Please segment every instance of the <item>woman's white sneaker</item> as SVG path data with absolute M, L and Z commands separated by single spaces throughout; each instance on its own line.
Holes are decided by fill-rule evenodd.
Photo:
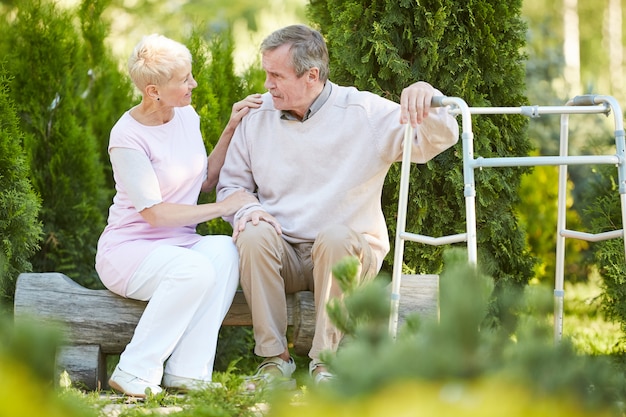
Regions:
M 109 381 L 109 386 L 113 389 L 129 396 L 140 398 L 144 398 L 148 395 L 154 395 L 159 393 L 163 390 L 160 386 L 130 374 L 122 370 L 117 365 Z
M 221 383 L 190 378 L 182 377 L 166 373 L 165 372 L 163 379 L 163 386 L 170 389 L 181 391 L 199 390 L 203 390 L 209 388 L 220 388 L 224 386 Z

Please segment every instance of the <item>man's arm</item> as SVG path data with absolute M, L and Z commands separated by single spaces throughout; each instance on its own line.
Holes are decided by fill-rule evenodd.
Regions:
M 260 94 L 253 94 L 240 101 L 235 103 L 232 108 L 230 119 L 214 148 L 208 158 L 208 175 L 202 186 L 202 192 L 211 192 L 216 186 L 219 178 L 220 172 L 223 166 L 228 148 L 237 127 L 244 116 L 248 113 L 251 108 L 258 108 L 262 102 Z
M 216 188 L 216 201 L 218 202 L 223 200 L 236 191 L 243 189 L 253 195 L 256 193 L 256 185 L 252 173 L 250 155 L 246 142 L 246 123 L 244 121 L 236 128 L 224 157 L 224 161 Z M 237 220 L 247 213 L 261 209 L 261 205 L 258 201 L 245 205 L 233 215 L 223 217 L 227 221 L 234 227 Z

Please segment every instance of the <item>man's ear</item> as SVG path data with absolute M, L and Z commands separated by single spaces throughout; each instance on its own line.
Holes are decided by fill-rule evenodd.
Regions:
M 315 67 L 313 67 L 308 70 L 308 81 L 312 83 L 315 83 L 319 81 L 319 68 Z

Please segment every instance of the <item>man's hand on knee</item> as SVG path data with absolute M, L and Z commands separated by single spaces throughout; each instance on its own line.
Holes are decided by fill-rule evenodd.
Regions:
M 262 210 L 256 210 L 242 216 L 235 224 L 233 228 L 233 236 L 232 234 L 233 241 L 236 241 L 239 235 L 246 227 L 247 223 L 251 222 L 253 226 L 257 226 L 260 221 L 264 221 L 268 223 L 273 226 L 277 233 L 277 234 L 282 235 L 282 229 L 277 219 L 268 213 Z

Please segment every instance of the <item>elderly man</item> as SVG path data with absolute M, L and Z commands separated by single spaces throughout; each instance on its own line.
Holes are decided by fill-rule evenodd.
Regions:
M 289 352 L 286 337 L 287 323 L 286 294 L 308 289 L 315 293 L 316 327 L 309 356 L 311 360 L 309 370 L 314 382 L 321 382 L 332 376 L 320 357 L 321 352 L 336 350 L 342 336 L 329 320 L 325 307 L 330 298 L 341 297 L 341 290 L 332 275 L 332 266 L 348 255 L 360 260 L 359 280 L 363 281 L 376 276 L 389 249 L 389 239 L 380 201 L 384 179 L 392 163 L 401 160 L 405 123 L 415 126 L 412 162 L 424 163 L 458 142 L 458 124 L 445 108 L 429 108 L 433 96 L 443 94 L 427 83 L 419 81 L 404 89 L 398 104 L 374 94 L 329 82 L 328 50 L 320 33 L 304 25 L 294 25 L 275 31 L 261 43 L 262 64 L 266 74 L 265 86 L 268 90 L 260 108 L 251 110 L 238 127 L 231 142 L 218 184 L 218 201 L 242 188 L 256 195 L 258 202 L 246 205 L 232 217 L 226 218 L 233 226 L 233 237 L 240 253 L 240 282 L 252 313 L 256 354 L 265 358 L 257 370 L 257 378 L 290 378 L 296 366 Z

